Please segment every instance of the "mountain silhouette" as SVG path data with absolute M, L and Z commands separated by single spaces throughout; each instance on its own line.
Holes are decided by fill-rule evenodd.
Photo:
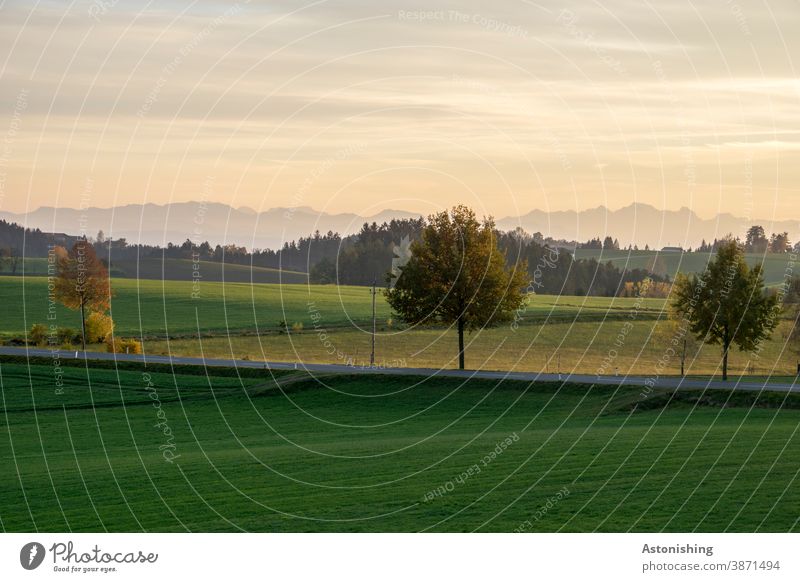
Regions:
M 279 248 L 285 242 L 311 235 L 316 229 L 323 233 L 329 230 L 345 235 L 357 232 L 364 222 L 382 222 L 397 218 L 416 218 L 420 214 L 399 210 L 386 210 L 374 215 L 361 215 L 354 213 L 330 214 L 307 207 L 275 208 L 260 212 L 248 207 L 235 208 L 221 203 L 183 202 L 163 205 L 153 204 L 136 204 L 107 208 L 78 209 L 46 207 L 22 214 L 0 212 L 0 218 L 44 231 L 94 236 L 102 229 L 106 237 L 125 238 L 132 243 L 154 244 L 179 243 L 188 238 L 197 242 L 207 240 L 212 244 L 234 244 L 251 248 Z M 636 203 L 617 210 L 610 210 L 602 206 L 581 211 L 533 211 L 518 217 L 505 217 L 496 221 L 501 230 L 511 230 L 520 226 L 529 233 L 541 232 L 545 237 L 583 242 L 591 238 L 610 236 L 617 239 L 622 247 L 631 244 L 656 248 L 666 246 L 696 247 L 703 239 L 709 241 L 730 234 L 742 237 L 750 224 L 761 224 L 767 233 L 788 231 L 793 242 L 800 236 L 800 221 L 749 220 L 726 213 L 705 220 L 688 208 L 677 210 L 661 210 L 646 204 Z

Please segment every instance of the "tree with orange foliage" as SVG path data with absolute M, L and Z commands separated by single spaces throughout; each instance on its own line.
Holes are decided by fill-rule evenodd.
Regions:
M 58 274 L 55 283 L 55 294 L 57 299 L 69 309 L 80 310 L 81 317 L 82 345 L 84 352 L 86 348 L 86 311 L 90 310 L 102 313 L 110 307 L 111 288 L 107 269 L 97 256 L 91 243 L 85 239 L 77 241 L 67 253 L 59 253 L 57 258 Z

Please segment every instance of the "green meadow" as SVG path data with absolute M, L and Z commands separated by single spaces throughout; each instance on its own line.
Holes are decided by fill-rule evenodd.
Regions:
M 0 421 L 0 527 L 6 531 L 611 531 L 798 531 L 800 444 L 798 399 L 784 395 L 657 393 L 643 399 L 639 389 L 406 377 L 309 376 L 296 372 L 212 370 L 184 367 L 171 371 L 166 366 L 106 368 L 66 367 L 59 371 L 49 362 L 29 366 L 0 359 L 0 389 L 4 408 Z
M 161 281 L 157 280 L 116 278 L 112 280 L 113 294 L 111 311 L 118 333 L 124 335 L 179 335 L 203 333 L 220 333 L 278 329 L 277 322 L 310 321 L 310 304 L 323 311 L 330 325 L 338 326 L 349 325 L 351 320 L 365 321 L 371 317 L 369 291 L 363 287 L 310 286 L 299 284 L 255 284 L 236 282 L 199 281 L 196 285 L 187 281 Z M 7 308 L 0 330 L 3 336 L 20 335 L 34 323 L 46 323 L 49 301 L 46 277 L 0 277 L 0 299 Z M 77 313 L 56 305 L 56 322 L 60 325 L 74 327 L 80 325 Z M 389 317 L 389 308 L 381 300 L 380 315 L 384 319 Z
M 123 335 L 177 335 L 209 332 L 213 333 L 269 331 L 278 331 L 278 322 L 301 323 L 307 328 L 316 320 L 326 327 L 346 327 L 365 326 L 371 322 L 371 297 L 369 288 L 354 286 L 288 284 L 252 284 L 248 283 L 201 281 L 195 285 L 191 282 L 124 279 L 113 279 L 112 313 L 117 332 Z M 620 319 L 627 317 L 636 300 L 628 298 L 614 298 L 535 296 L 520 316 L 520 323 L 555 321 L 563 322 Z M 0 331 L 3 336 L 20 335 L 34 323 L 45 323 L 49 310 L 48 277 L 6 277 L 0 277 L 0 301 L 7 308 Z M 659 299 L 645 299 L 638 310 L 642 317 L 657 317 L 665 302 Z M 78 327 L 79 321 L 77 313 L 56 305 L 56 320 L 59 325 Z M 391 318 L 391 311 L 380 294 L 377 303 L 377 318 L 384 323 Z
M 352 286 L 199 282 L 113 279 L 112 313 L 117 336 L 142 338 L 147 353 L 259 360 L 368 364 L 371 347 L 371 300 L 368 288 Z M 650 375 L 662 361 L 661 375 L 679 374 L 679 356 L 669 351 L 675 332 L 664 319 L 665 299 L 651 299 L 551 296 L 531 296 L 528 305 L 517 313 L 516 321 L 467 335 L 466 364 L 472 369 Z M 456 366 L 456 331 L 445 327 L 406 327 L 394 319 L 381 294 L 377 298 L 376 362 L 383 366 L 447 368 Z M 0 277 L 0 301 L 5 306 L 0 327 L 0 341 L 22 341 L 33 323 L 50 323 L 78 329 L 78 314 L 55 304 L 55 320 L 49 320 L 47 277 Z M 731 352 L 731 373 L 764 376 L 787 376 L 796 371 L 797 354 L 785 344 L 790 322 L 784 320 L 758 353 Z M 712 345 L 690 350 L 685 367 L 689 374 L 710 375 L 719 373 L 719 347 Z M 103 352 L 104 345 L 90 347 Z M 284 321 L 288 330 L 278 325 Z

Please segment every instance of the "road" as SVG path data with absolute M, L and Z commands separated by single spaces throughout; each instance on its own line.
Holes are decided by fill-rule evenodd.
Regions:
M 109 360 L 181 365 L 196 365 L 214 367 L 254 368 L 280 370 L 305 370 L 309 372 L 355 374 L 399 375 L 518 380 L 528 382 L 556 382 L 607 385 L 650 386 L 654 388 L 695 389 L 730 389 L 751 391 L 800 392 L 800 383 L 753 382 L 731 381 L 727 382 L 669 376 L 659 377 L 629 376 L 599 376 L 583 374 L 549 374 L 533 372 L 514 372 L 418 368 L 359 367 L 333 364 L 313 364 L 224 359 L 154 355 L 112 354 L 114 353 L 52 350 L 46 348 L 0 347 L 0 355 L 40 357 L 57 357 L 65 359 Z

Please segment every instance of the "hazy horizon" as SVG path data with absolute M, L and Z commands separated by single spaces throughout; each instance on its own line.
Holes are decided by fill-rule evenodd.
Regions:
M 356 211 L 343 211 L 325 210 L 308 205 L 294 206 L 277 206 L 265 207 L 259 210 L 247 205 L 234 206 L 223 200 L 204 201 L 200 199 L 190 199 L 181 201 L 161 202 L 156 201 L 142 202 L 131 202 L 123 204 L 108 206 L 91 206 L 84 208 L 69 206 L 54 206 L 46 204 L 20 212 L 0 209 L 0 215 L 11 215 L 22 216 L 48 209 L 78 211 L 95 210 L 106 211 L 118 209 L 129 206 L 137 206 L 150 205 L 160 207 L 164 207 L 175 204 L 183 204 L 205 206 L 212 204 L 223 205 L 237 211 L 264 213 L 277 210 L 289 210 L 293 212 L 303 210 L 312 213 L 335 215 L 340 214 L 353 214 L 364 217 L 370 217 L 394 212 L 398 213 L 417 214 L 426 218 L 432 213 L 424 213 L 401 207 L 392 207 L 378 208 L 367 214 L 363 214 Z M 732 216 L 736 218 L 745 219 L 749 222 L 762 222 L 766 224 L 796 220 L 791 218 L 776 217 L 771 219 L 759 216 L 747 217 L 723 210 L 714 214 L 704 215 L 686 206 L 678 208 L 660 208 L 644 202 L 631 202 L 620 206 L 610 207 L 601 204 L 580 209 L 548 210 L 541 208 L 534 208 L 516 215 L 506 215 L 484 214 L 479 216 L 490 217 L 499 220 L 515 218 L 533 213 L 546 213 L 567 212 L 584 213 L 588 211 L 599 211 L 604 210 L 611 213 L 634 207 L 649 208 L 661 213 L 688 211 L 693 213 L 702 220 L 712 220 L 721 216 Z M 796 221 L 800 227 L 800 219 Z
M 64 208 L 44 207 L 26 214 L 12 214 L 0 211 L 0 218 L 43 231 L 92 236 L 100 230 L 108 237 L 149 244 L 164 244 L 191 239 L 197 244 L 203 239 L 216 244 L 236 243 L 256 248 L 279 248 L 286 242 L 309 236 L 316 232 L 336 232 L 344 236 L 357 233 L 365 222 L 387 223 L 394 219 L 417 218 L 421 214 L 394 208 L 374 214 L 319 211 L 309 207 L 278 207 L 256 213 L 252 208 L 237 209 L 220 202 L 195 201 L 166 204 L 127 205 L 108 208 Z M 619 240 L 621 245 L 695 247 L 704 240 L 710 241 L 730 235 L 742 237 L 751 225 L 760 224 L 768 234 L 787 232 L 792 243 L 800 237 L 800 221 L 752 219 L 725 213 L 708 218 L 699 217 L 686 207 L 681 211 L 665 211 L 639 202 L 616 210 L 599 207 L 578 212 L 533 212 L 515 216 L 493 216 L 499 230 L 510 231 L 520 228 L 531 234 L 538 232 L 557 240 L 581 241 L 608 236 Z

